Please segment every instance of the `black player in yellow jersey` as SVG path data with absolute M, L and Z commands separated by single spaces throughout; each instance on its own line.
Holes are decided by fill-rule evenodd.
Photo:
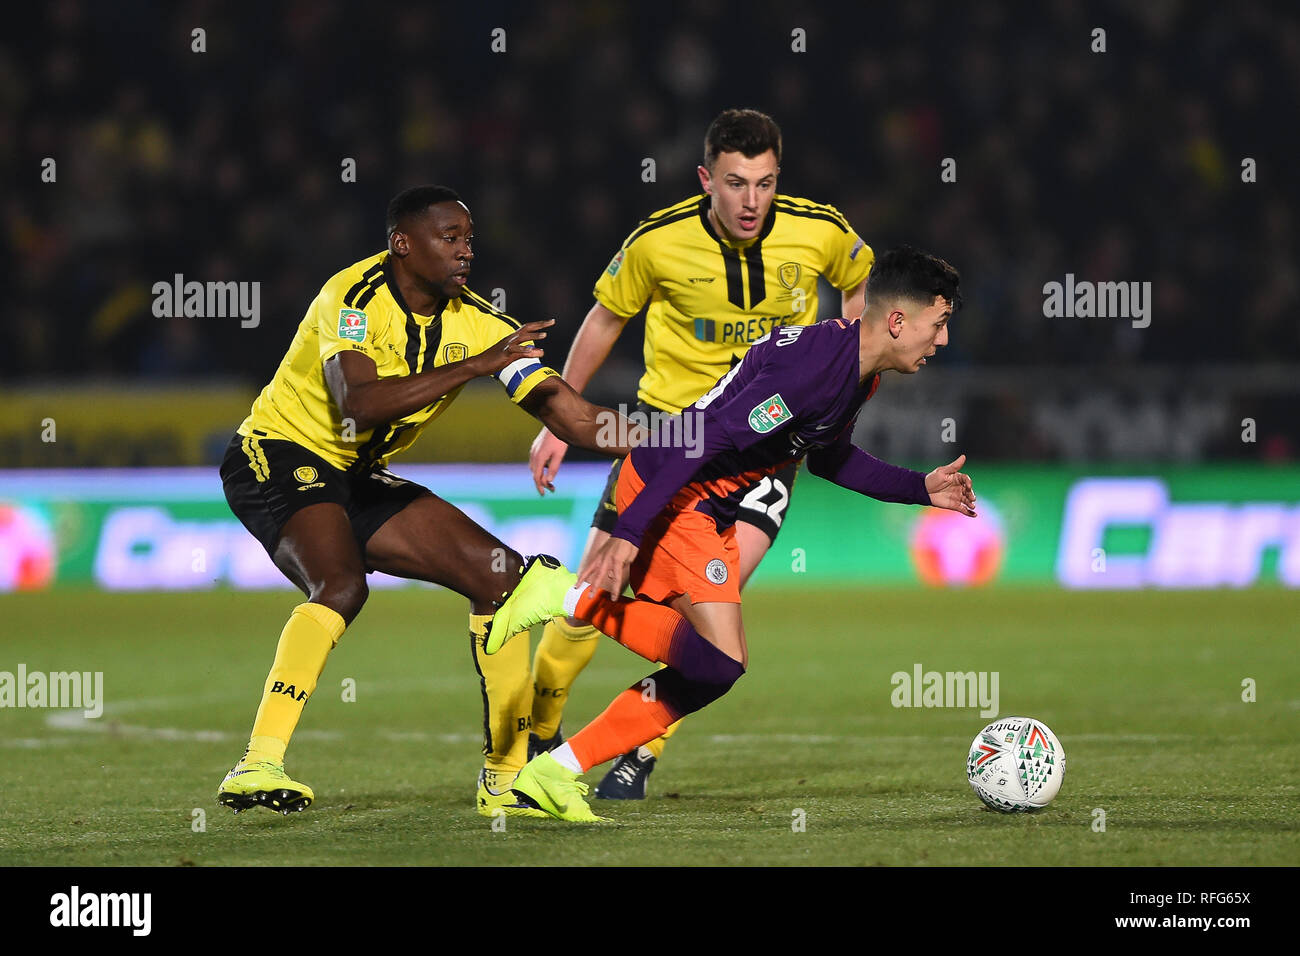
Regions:
M 388 249 L 334 275 L 313 301 L 271 383 L 261 392 L 228 449 L 220 470 L 230 508 L 308 600 L 295 608 L 281 635 L 245 755 L 221 783 L 218 801 L 239 810 L 258 805 L 285 812 L 307 808 L 315 795 L 283 772 L 284 751 L 333 647 L 367 601 L 366 573 L 376 571 L 441 584 L 470 598 L 470 638 L 477 658 L 495 603 L 522 582 L 534 582 L 554 573 L 546 561 L 525 561 L 456 508 L 425 488 L 387 471 L 388 457 L 408 447 L 474 377 L 498 377 L 511 400 L 583 448 L 598 449 L 598 413 L 614 414 L 589 404 L 539 360 L 544 353 L 535 345 L 551 322 L 517 323 L 465 287 L 474 255 L 471 217 L 453 190 L 425 185 L 399 193 L 388 208 Z M 487 761 L 479 784 L 479 810 L 486 814 L 514 803 L 507 787 L 523 762 L 531 694 L 527 641 L 518 659 L 499 667 L 495 658 L 480 658 L 484 693 L 514 715 L 496 727 L 485 719 Z M 608 454 L 625 455 L 627 447 L 606 447 Z
M 818 316 L 817 279 L 821 275 L 842 292 L 842 315 L 857 317 L 863 308 L 863 289 L 875 256 L 836 208 L 776 193 L 782 134 L 772 118 L 753 110 L 726 110 L 713 121 L 705 137 L 704 164 L 697 169 L 703 193 L 652 214 L 629 235 L 595 285 L 595 303 L 578 332 L 565 365 L 564 377 L 577 389 L 583 390 L 629 319 L 646 306 L 644 349 L 645 371 L 637 389 L 641 412 L 677 413 L 697 399 L 742 358 L 749 346 L 782 324 L 813 324 Z M 596 630 L 572 619 L 548 623 L 534 662 L 535 691 L 531 753 L 561 744 L 560 721 L 570 688 L 596 649 Z M 736 526 L 742 587 L 776 537 L 788 505 L 797 464 L 744 490 Z M 595 792 L 597 797 L 635 799 L 645 796 L 645 780 L 662 750 L 665 738 L 618 758 Z M 550 488 L 568 446 L 545 428 L 531 447 L 530 464 L 539 493 Z M 617 517 L 613 494 L 619 468 L 616 464 L 593 522 L 585 553 L 589 554 L 607 540 Z

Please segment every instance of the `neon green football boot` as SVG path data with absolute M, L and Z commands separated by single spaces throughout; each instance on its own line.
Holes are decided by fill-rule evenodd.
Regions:
M 564 767 L 548 752 L 538 755 L 521 770 L 513 785 L 514 792 L 552 817 L 570 822 L 585 823 L 611 823 L 612 819 L 596 815 L 584 798 L 590 787 L 577 778 L 581 775 Z
M 245 764 L 242 760 L 226 776 L 219 787 L 218 802 L 233 809 L 237 813 L 255 806 L 262 806 L 286 815 L 307 809 L 314 800 L 314 792 L 306 785 L 293 780 L 285 773 L 283 765 L 264 760 Z
M 514 635 L 563 614 L 565 593 L 576 584 L 577 575 L 567 570 L 557 559 L 549 555 L 539 554 L 529 560 L 519 582 L 497 610 L 488 625 L 483 653 L 493 655 Z

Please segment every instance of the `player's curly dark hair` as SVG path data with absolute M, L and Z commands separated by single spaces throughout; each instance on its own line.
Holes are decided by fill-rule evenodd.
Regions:
M 775 121 L 768 115 L 753 109 L 728 109 L 719 114 L 710 125 L 706 133 L 704 145 L 704 166 L 711 171 L 720 153 L 725 152 L 739 152 L 747 158 L 753 158 L 773 149 L 778 165 L 781 161 L 782 145 L 781 131 Z
M 410 216 L 422 213 L 431 206 L 445 202 L 460 202 L 459 194 L 447 187 L 438 185 L 423 185 L 409 188 L 396 195 L 390 202 L 387 209 L 387 234 L 391 236 L 402 220 Z
M 962 300 L 959 291 L 960 276 L 956 269 L 945 260 L 907 245 L 903 245 L 885 252 L 876 259 L 868 277 L 865 294 L 866 304 L 881 299 L 903 298 L 929 305 L 937 295 L 949 302 L 954 312 L 961 306 Z

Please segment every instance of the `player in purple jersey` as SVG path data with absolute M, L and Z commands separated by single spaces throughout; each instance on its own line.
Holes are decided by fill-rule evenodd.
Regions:
M 618 486 L 618 520 L 610 540 L 585 561 L 567 593 L 515 592 L 494 615 L 485 651 L 492 655 L 512 634 L 561 613 L 586 621 L 643 657 L 667 665 L 619 695 L 606 711 L 559 748 L 530 760 L 512 786 L 521 800 L 563 820 L 599 821 L 583 799 L 588 787 L 577 778 L 588 769 L 659 736 L 671 723 L 721 697 L 746 670 L 747 652 L 741 610 L 734 525 L 740 494 L 760 478 L 807 457 L 809 472 L 878 500 L 933 506 L 975 516 L 972 480 L 960 471 L 965 455 L 926 474 L 882 462 L 850 443 L 855 419 L 887 370 L 914 373 L 947 342 L 947 322 L 960 303 L 958 273 L 942 259 L 906 247 L 880 256 L 868 279 L 862 318 L 782 328 L 752 346 L 740 363 L 682 414 L 697 417 L 695 434 L 703 437 L 703 448 L 673 440 L 671 419 L 626 458 Z M 620 597 L 630 580 L 636 598 Z

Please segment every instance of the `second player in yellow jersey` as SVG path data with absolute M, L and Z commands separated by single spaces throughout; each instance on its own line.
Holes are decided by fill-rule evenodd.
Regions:
M 676 413 L 696 399 L 743 356 L 748 347 L 780 325 L 813 323 L 818 317 L 818 278 L 824 276 L 836 289 L 859 290 L 869 272 L 874 255 L 836 208 L 793 197 L 774 195 L 760 230 L 753 238 L 740 239 L 713 224 L 711 196 L 700 195 L 652 214 L 630 234 L 595 284 L 595 300 L 623 321 L 646 309 L 644 347 L 645 373 L 638 386 L 638 399 L 657 408 Z
M 705 137 L 704 162 L 697 170 L 703 193 L 651 214 L 629 235 L 595 283 L 595 302 L 573 343 L 563 374 L 573 387 L 583 390 L 629 319 L 645 308 L 644 373 L 637 388 L 642 412 L 677 413 L 709 389 L 742 358 L 749 347 L 782 324 L 811 324 L 819 318 L 818 279 L 822 276 L 841 292 L 842 314 L 856 317 L 862 311 L 864 286 L 875 256 L 835 207 L 776 193 L 782 135 L 772 118 L 752 110 L 726 110 L 714 120 Z M 595 630 L 575 620 L 557 619 L 548 624 L 534 660 L 535 687 L 531 752 L 561 745 L 560 718 L 574 681 L 595 651 Z M 744 490 L 735 527 L 742 587 L 776 538 L 791 498 L 797 466 L 791 466 Z M 595 792 L 601 798 L 643 799 L 646 779 L 665 746 L 661 738 L 618 758 Z M 529 460 L 538 492 L 550 490 L 567 447 L 544 428 L 533 445 Z M 616 519 L 614 492 L 619 468 L 616 463 L 592 523 L 586 554 L 606 541 Z

